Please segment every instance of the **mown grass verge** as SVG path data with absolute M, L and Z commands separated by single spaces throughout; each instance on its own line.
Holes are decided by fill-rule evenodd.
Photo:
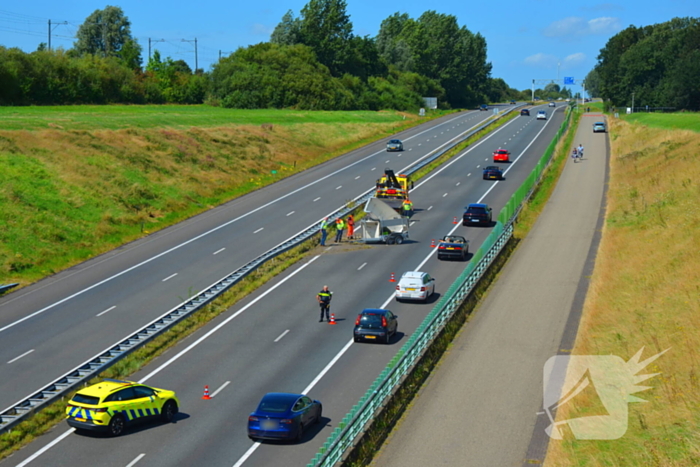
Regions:
M 260 266 L 222 295 L 207 306 L 176 324 L 170 329 L 128 355 L 85 385 L 95 384 L 105 378 L 123 379 L 136 372 L 183 339 L 196 331 L 271 279 L 307 256 L 310 251 L 318 245 L 318 239 L 313 239 L 297 246 Z M 20 423 L 8 432 L 0 435 L 0 460 L 29 443 L 64 419 L 66 403 L 72 396 L 75 391 L 63 399 L 43 408 L 30 418 Z
M 648 403 L 628 403 L 627 431 L 621 438 L 612 440 L 550 440 L 545 465 L 560 467 L 675 466 L 700 466 L 700 399 L 697 394 L 700 383 L 700 284 L 700 210 L 697 205 L 700 194 L 700 162 L 697 156 L 700 145 L 700 134 L 690 130 L 667 130 L 671 124 L 653 127 L 612 118 L 608 120 L 611 154 L 606 214 L 602 236 L 572 355 L 615 355 L 627 361 L 643 347 L 641 361 L 669 348 L 665 354 L 636 374 L 659 374 L 637 385 L 651 388 L 633 395 Z M 591 410 L 601 406 L 594 391 L 587 395 L 582 393 L 557 411 L 558 421 L 599 414 Z M 669 114 L 671 123 L 676 117 Z
M 12 131 L 0 130 L 0 172 L 4 175 L 0 188 L 0 283 L 19 283 L 23 286 L 185 219 L 359 147 L 427 120 L 412 116 L 404 121 L 401 114 L 393 113 L 390 121 L 369 123 L 356 116 L 342 123 L 298 123 L 282 125 L 230 125 L 221 127 L 157 128 L 130 128 L 114 130 L 62 130 Z
M 417 364 L 359 440 L 344 462 L 344 467 L 360 467 L 370 465 L 373 459 L 390 433 L 400 422 L 401 418 L 432 371 L 436 368 L 445 352 L 450 346 L 499 275 L 502 268 L 531 228 L 547 202 L 562 171 L 575 135 L 580 115 L 574 114 L 570 125 L 565 136 L 556 147 L 552 162 L 544 173 L 541 182 L 518 217 L 515 228 L 518 233 L 511 238 L 477 284 L 468 298 L 454 314 Z

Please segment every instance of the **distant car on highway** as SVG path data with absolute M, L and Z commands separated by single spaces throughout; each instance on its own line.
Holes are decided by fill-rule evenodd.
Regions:
M 402 151 L 403 151 L 403 145 L 401 140 L 395 139 L 391 139 L 387 144 L 387 149 L 386 147 L 387 152 Z
M 463 226 L 476 225 L 485 225 L 490 226 L 492 222 L 492 208 L 485 204 L 475 203 L 468 205 L 464 214 L 463 215 Z
M 528 109 L 523 109 L 520 111 L 520 115 L 523 116 L 530 116 L 530 113 Z
M 503 171 L 497 166 L 488 166 L 483 169 L 482 174 L 483 180 L 502 180 L 504 179 L 503 175 Z
M 379 341 L 389 345 L 392 336 L 396 334 L 398 325 L 397 317 L 390 310 L 382 309 L 365 309 L 358 315 L 353 332 L 353 337 L 355 342 L 368 341 Z
M 489 105 L 484 104 L 480 105 L 479 110 L 482 111 L 486 111 L 490 108 L 487 106 Z
M 499 149 L 493 152 L 493 161 L 496 162 L 509 162 L 509 160 L 510 152 L 504 149 Z
M 511 105 L 515 105 L 516 103 L 516 101 L 515 100 L 511 100 L 510 103 Z
M 248 437 L 253 440 L 288 440 L 301 441 L 305 429 L 310 426 L 322 422 L 322 404 L 318 400 L 314 400 L 304 394 L 284 393 L 268 393 L 262 398 L 255 411 L 248 416 Z
M 404 273 L 396 286 L 395 297 L 397 301 L 406 300 L 416 300 L 427 301 L 430 296 L 435 292 L 435 279 L 425 272 L 414 271 L 410 271 Z
M 593 131 L 594 133 L 601 132 L 605 133 L 606 131 L 606 127 L 604 122 L 597 122 L 593 124 Z
M 545 111 L 538 111 L 536 119 L 538 120 L 543 119 L 541 120 L 545 120 L 547 119 L 547 115 Z
M 463 236 L 449 235 L 442 238 L 438 245 L 437 257 L 439 260 L 448 259 L 453 259 L 466 260 L 468 253 L 468 248 L 469 242 Z
M 66 409 L 66 418 L 68 425 L 79 431 L 105 432 L 112 436 L 118 436 L 122 434 L 127 426 L 152 420 L 160 420 L 167 423 L 172 422 L 178 412 L 179 402 L 174 391 L 156 388 L 133 382 L 109 379 L 105 379 L 101 382 L 79 390 L 68 403 Z
M 556 106 L 555 102 L 549 102 L 548 106 L 551 107 L 556 107 Z

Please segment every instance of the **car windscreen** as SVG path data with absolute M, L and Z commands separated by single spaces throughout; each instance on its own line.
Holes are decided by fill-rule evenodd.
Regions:
M 85 395 L 78 393 L 77 392 L 72 399 L 72 401 L 77 403 L 93 405 L 97 405 L 99 402 L 99 398 L 97 397 Z
M 469 208 L 467 211 L 468 214 L 485 214 L 486 212 L 487 211 L 483 208 Z
M 375 314 L 363 314 L 360 322 L 360 326 L 364 328 L 371 329 L 382 329 L 382 316 Z
M 286 412 L 289 408 L 290 404 L 288 400 L 272 399 L 265 399 L 259 404 L 258 411 L 277 413 L 281 413 Z

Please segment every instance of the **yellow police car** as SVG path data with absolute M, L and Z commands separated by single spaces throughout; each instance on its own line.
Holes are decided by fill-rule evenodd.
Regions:
M 172 422 L 179 409 L 179 402 L 174 391 L 155 388 L 134 382 L 106 379 L 100 383 L 88 387 L 77 392 L 69 402 L 66 409 L 66 415 L 67 423 L 78 430 L 95 431 L 104 431 L 113 436 L 119 436 L 124 430 L 126 426 L 138 422 L 156 419 L 166 422 Z

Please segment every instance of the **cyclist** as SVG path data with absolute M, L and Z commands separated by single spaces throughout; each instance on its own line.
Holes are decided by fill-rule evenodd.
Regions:
M 324 285 L 321 291 L 317 295 L 317 300 L 321 309 L 321 313 L 319 322 L 323 322 L 324 314 L 325 313 L 326 320 L 329 321 L 329 308 L 332 297 L 332 292 L 329 290 L 327 285 Z

